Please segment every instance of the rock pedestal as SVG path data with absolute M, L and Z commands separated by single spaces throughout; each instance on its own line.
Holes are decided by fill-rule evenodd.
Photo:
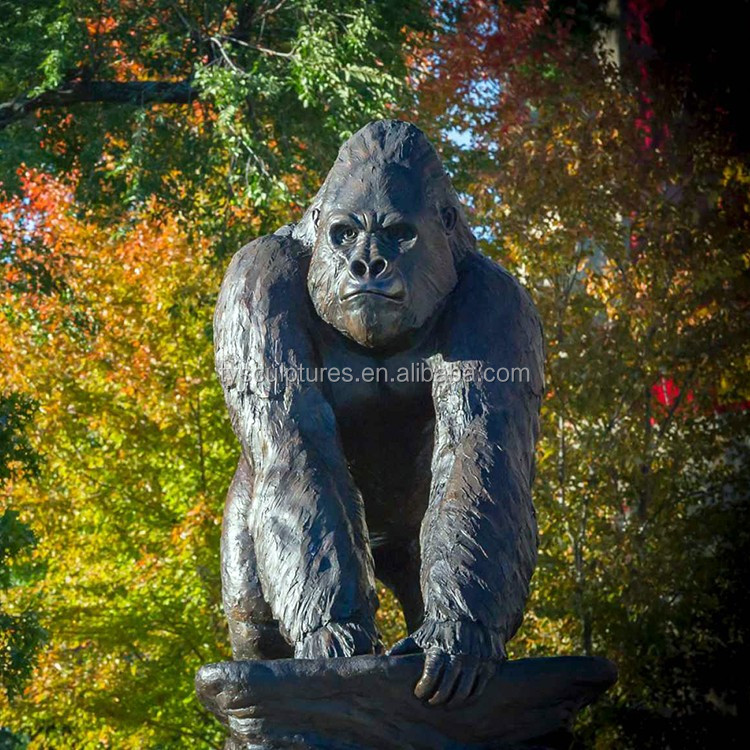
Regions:
M 201 667 L 195 680 L 200 701 L 228 727 L 230 734 L 226 750 L 522 750 L 553 750 L 566 747 L 572 722 L 580 709 L 592 702 L 616 681 L 616 667 L 606 659 L 585 657 L 562 657 L 527 659 L 503 663 L 478 699 L 458 708 L 430 707 L 416 698 L 412 691 L 423 670 L 422 654 L 397 657 L 367 656 L 337 659 L 222 662 Z

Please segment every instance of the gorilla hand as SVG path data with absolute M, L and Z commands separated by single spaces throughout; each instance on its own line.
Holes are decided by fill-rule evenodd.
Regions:
M 397 655 L 419 652 L 425 652 L 425 662 L 422 676 L 414 690 L 416 696 L 432 705 L 458 706 L 481 693 L 497 667 L 506 657 L 499 636 L 475 622 L 467 621 L 443 621 L 427 619 L 419 629 L 393 646 L 388 654 Z
M 295 658 L 308 659 L 330 657 L 345 657 L 364 654 L 377 654 L 382 653 L 382 645 L 375 634 L 358 624 L 350 623 L 329 622 L 325 625 L 309 633 L 295 645 Z

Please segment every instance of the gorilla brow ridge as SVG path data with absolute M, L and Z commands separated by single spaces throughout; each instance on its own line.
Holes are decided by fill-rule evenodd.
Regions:
M 415 171 L 420 175 L 426 202 L 438 212 L 447 207 L 453 207 L 458 213 L 458 222 L 448 239 L 456 262 L 475 249 L 476 241 L 468 225 L 462 205 L 436 151 L 423 132 L 413 124 L 398 120 L 381 120 L 369 123 L 354 134 L 341 147 L 336 160 L 315 198 L 294 230 L 294 236 L 309 248 L 314 244 L 316 231 L 312 213 L 325 205 L 331 187 L 350 174 L 354 167 L 368 162 L 372 162 L 372 172 L 383 170 L 387 164 L 399 165 Z

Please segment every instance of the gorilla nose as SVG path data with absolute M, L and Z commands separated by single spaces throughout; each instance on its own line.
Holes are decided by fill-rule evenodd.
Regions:
M 344 301 L 355 297 L 371 298 L 376 296 L 402 302 L 406 295 L 406 288 L 403 279 L 394 264 L 390 264 L 386 259 L 379 256 L 372 257 L 368 262 L 361 254 L 350 261 L 347 273 L 342 280 L 339 290 L 340 299 Z
M 383 257 L 376 257 L 367 262 L 361 258 L 356 258 L 352 260 L 349 266 L 349 274 L 357 281 L 365 281 L 369 279 L 377 279 L 385 276 L 388 268 L 388 263 Z

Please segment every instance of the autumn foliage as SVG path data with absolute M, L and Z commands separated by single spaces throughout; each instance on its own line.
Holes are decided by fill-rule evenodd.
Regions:
M 511 269 L 530 290 L 545 323 L 548 379 L 535 496 L 543 545 L 527 616 L 511 654 L 598 653 L 614 659 L 621 669 L 619 685 L 577 727 L 577 748 L 707 748 L 718 731 L 732 732 L 748 701 L 736 663 L 747 656 L 748 484 L 750 167 L 714 119 L 686 119 L 673 91 L 662 89 L 644 64 L 614 66 L 576 26 L 578 16 L 548 2 L 334 3 L 231 3 L 111 2 L 88 4 L 79 15 L 41 0 L 0 19 L 0 37 L 11 51 L 0 69 L 0 96 L 14 101 L 99 79 L 120 85 L 147 79 L 194 84 L 198 98 L 183 104 L 93 101 L 42 107 L 0 129 L 0 648 L 0 746 L 39 748 L 126 748 L 221 747 L 221 729 L 194 701 L 192 683 L 196 666 L 228 656 L 217 562 L 222 502 L 238 453 L 212 369 L 211 314 L 227 255 L 245 241 L 298 217 L 346 134 L 373 117 L 401 113 L 429 132 L 466 201 L 482 250 Z M 402 613 L 382 587 L 380 625 L 389 643 L 404 632 Z M 648 44 L 648 2 L 624 35 Z
M 221 497 L 235 449 L 220 419 L 222 403 L 211 376 L 210 311 L 218 276 L 205 241 L 188 242 L 173 218 L 163 216 L 156 200 L 143 207 L 141 215 L 122 227 L 103 226 L 74 204 L 75 174 L 65 180 L 24 170 L 21 194 L 2 203 L 4 247 L 15 255 L 2 286 L 2 388 L 28 394 L 36 400 L 35 445 L 44 462 L 39 482 L 7 487 L 15 507 L 22 507 L 40 541 L 35 554 L 45 562 L 42 614 L 51 645 L 41 652 L 35 674 L 26 691 L 20 729 L 45 727 L 39 746 L 65 746 L 65 737 L 78 737 L 81 744 L 141 747 L 165 730 L 211 738 L 210 724 L 182 727 L 173 719 L 190 695 L 192 668 L 218 653 L 221 625 L 217 604 L 219 583 L 215 563 Z
M 547 3 L 527 3 L 519 13 L 510 4 L 470 3 L 455 27 L 440 35 L 424 50 L 421 104 L 448 137 L 445 153 L 472 207 L 483 250 L 512 269 L 531 291 L 545 322 L 548 386 L 535 495 L 543 543 L 530 611 L 513 654 L 605 653 L 620 665 L 618 689 L 589 717 L 599 747 L 706 747 L 720 727 L 732 734 L 732 717 L 745 700 L 740 678 L 728 665 L 746 651 L 744 629 L 737 614 L 748 538 L 741 526 L 747 520 L 748 334 L 748 245 L 750 182 L 747 166 L 711 120 L 675 121 L 679 109 L 673 95 L 645 77 L 640 65 L 637 80 L 623 78 L 613 64 L 574 38 L 568 17 L 551 19 Z

